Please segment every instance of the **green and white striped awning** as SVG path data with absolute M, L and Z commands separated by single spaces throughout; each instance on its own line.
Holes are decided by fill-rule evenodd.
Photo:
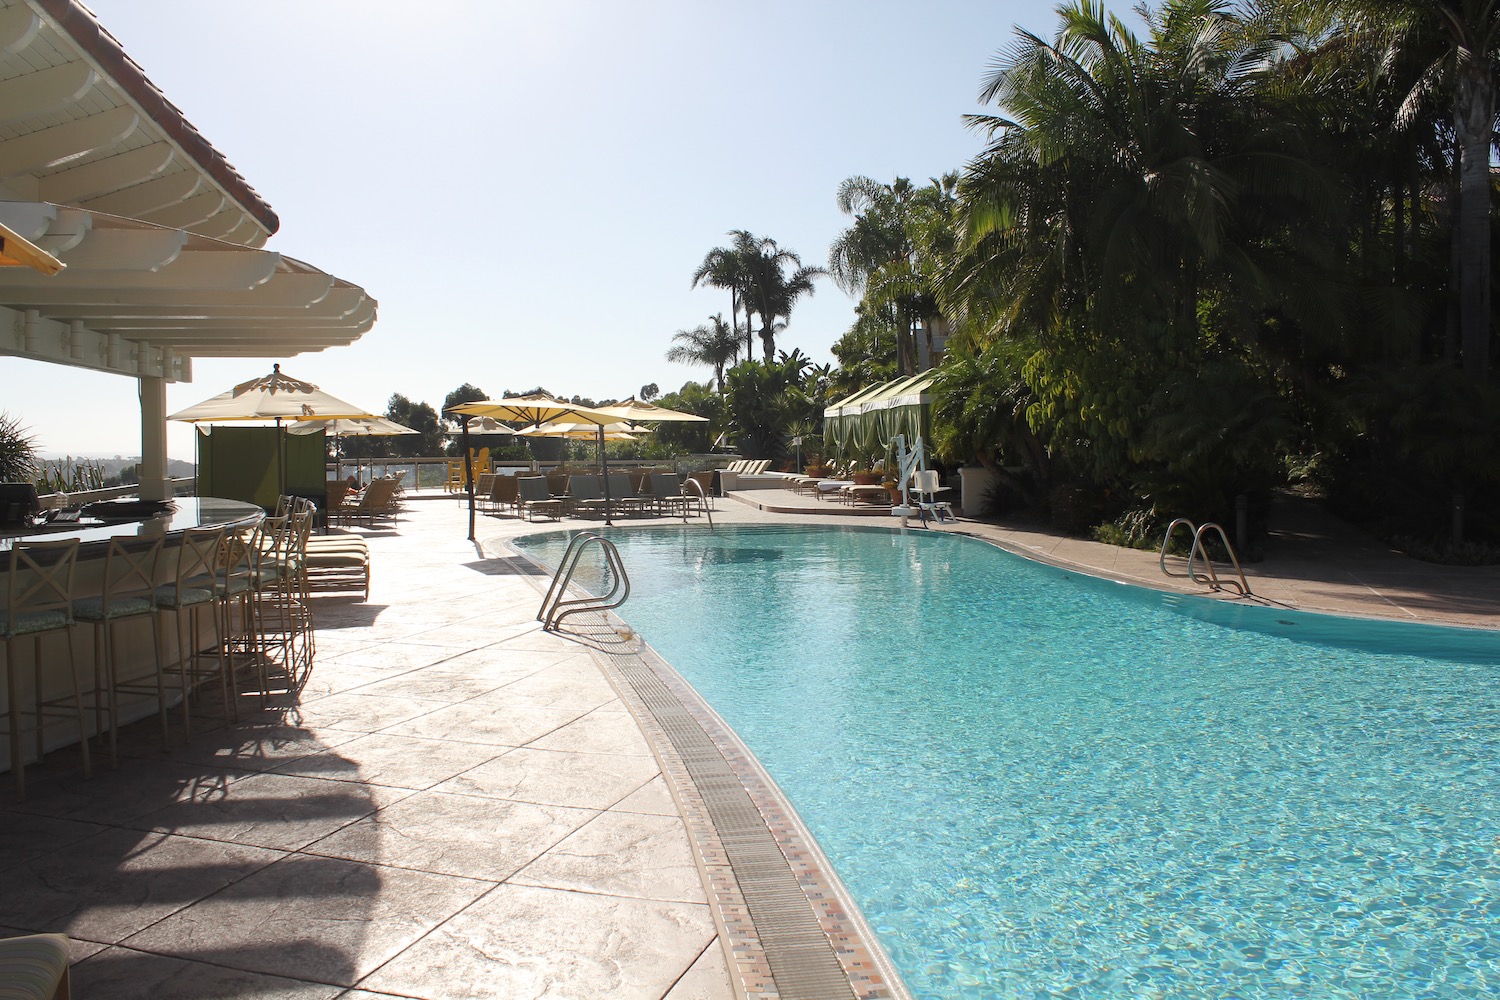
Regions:
M 902 435 L 909 441 L 928 437 L 930 428 L 930 388 L 936 373 L 929 371 L 863 389 L 825 408 L 824 438 L 839 455 L 874 456 L 887 450 L 897 434 Z

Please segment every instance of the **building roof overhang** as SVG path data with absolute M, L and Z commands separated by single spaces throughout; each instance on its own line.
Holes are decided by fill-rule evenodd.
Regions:
M 0 0 L 0 225 L 66 267 L 52 277 L 32 266 L 0 268 L 0 353 L 126 374 L 189 381 L 192 357 L 285 356 L 351 343 L 374 325 L 376 304 L 362 289 L 302 262 L 260 248 L 280 224 L 270 206 L 145 76 L 88 9 L 76 0 Z

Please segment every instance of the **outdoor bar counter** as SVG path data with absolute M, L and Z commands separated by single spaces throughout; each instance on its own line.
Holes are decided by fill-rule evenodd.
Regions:
M 55 522 L 0 531 L 0 571 L 10 570 L 10 550 L 17 541 L 46 541 L 78 538 L 81 544 L 74 579 L 74 598 L 98 597 L 102 586 L 104 563 L 110 538 L 162 535 L 165 541 L 158 569 L 158 584 L 171 584 L 176 569 L 176 543 L 187 529 L 207 527 L 231 530 L 253 527 L 265 516 L 262 509 L 250 503 L 211 497 L 178 497 L 165 510 L 127 519 L 123 516 L 141 508 L 129 502 L 107 501 L 85 506 L 85 517 L 78 523 Z M 154 663 L 151 626 L 146 617 L 119 622 L 116 650 L 119 676 L 133 677 L 151 673 Z M 68 645 L 66 637 L 60 633 L 43 636 L 43 691 L 45 698 L 70 697 L 71 688 L 67 681 Z M 74 626 L 73 642 L 77 676 L 84 695 L 86 721 L 92 724 L 95 643 L 94 626 L 86 622 Z M 23 706 L 32 707 L 32 642 L 24 639 L 15 644 L 16 661 L 8 666 L 17 673 Z M 77 742 L 78 735 L 67 720 L 50 719 L 45 742 L 49 749 Z M 122 724 L 155 713 L 155 701 L 142 698 L 123 701 L 120 707 Z M 176 631 L 169 618 L 162 617 L 161 634 L 169 664 L 176 653 Z M 211 609 L 201 605 L 201 634 L 205 642 L 218 642 Z M 0 769 L 10 769 L 8 740 L 0 739 Z M 4 685 L 0 683 L 0 720 L 8 710 Z M 30 761 L 35 742 L 29 727 L 24 741 Z

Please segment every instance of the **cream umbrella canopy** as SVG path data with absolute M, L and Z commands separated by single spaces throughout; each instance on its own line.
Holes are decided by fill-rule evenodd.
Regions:
M 684 422 L 709 422 L 706 417 L 658 406 L 647 402 L 629 398 L 617 404 L 598 407 L 600 412 L 612 415 L 617 419 L 632 425 L 661 421 Z
M 447 408 L 445 412 L 457 415 L 461 422 L 462 442 L 469 501 L 469 541 L 474 539 L 475 506 L 473 477 L 468 438 L 469 421 L 475 417 L 485 417 L 509 423 L 532 427 L 551 421 L 573 421 L 600 426 L 617 422 L 620 418 L 601 409 L 585 407 L 542 394 L 532 394 L 495 400 L 482 400 L 463 403 Z M 600 443 L 600 460 L 603 465 L 603 434 L 596 429 L 595 434 Z M 606 523 L 608 523 L 608 478 L 605 474 Z
M 526 437 L 554 437 L 581 440 L 596 440 L 601 433 L 606 441 L 637 439 L 639 432 L 623 422 L 600 425 L 589 424 L 581 422 L 548 422 L 512 432 L 517 436 Z
M 367 418 L 339 418 L 315 421 L 298 421 L 288 427 L 288 433 L 295 435 L 313 434 L 320 430 L 332 434 L 335 439 L 335 464 L 339 461 L 338 439 L 345 436 L 395 436 L 420 434 L 416 430 L 384 417 Z M 360 469 L 359 459 L 356 459 L 356 476 Z
M 277 363 L 270 374 L 237 385 L 231 389 L 168 416 L 169 420 L 199 423 L 273 421 L 279 432 L 284 422 L 321 421 L 336 419 L 373 419 L 381 415 L 326 393 L 317 386 L 282 373 Z M 278 493 L 284 488 L 285 472 L 278 433 Z

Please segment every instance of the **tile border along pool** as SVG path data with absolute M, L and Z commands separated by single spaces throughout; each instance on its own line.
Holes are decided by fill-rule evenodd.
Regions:
M 689 830 L 700 870 L 715 902 L 714 913 L 737 994 L 748 998 L 852 996 L 903 1000 L 910 995 L 816 845 L 772 781 L 729 728 L 675 671 L 632 633 L 626 619 L 600 616 L 565 630 L 587 646 L 635 716 L 658 758 Z M 1295 556 L 1278 553 L 1275 578 L 1258 566 L 1246 567 L 1259 603 L 1357 616 L 1492 628 L 1500 627 L 1500 567 L 1428 567 L 1393 554 L 1371 540 L 1319 526 L 1309 532 L 1299 522 Z M 1156 555 L 1020 528 L 965 521 L 950 530 L 1050 564 L 1153 589 L 1202 594 L 1202 588 L 1160 574 Z M 743 505 L 723 503 L 717 519 L 739 523 L 872 523 L 864 518 L 770 512 L 746 497 Z M 515 526 L 504 537 L 558 530 L 558 526 Z M 1391 577 L 1392 566 L 1416 581 Z

